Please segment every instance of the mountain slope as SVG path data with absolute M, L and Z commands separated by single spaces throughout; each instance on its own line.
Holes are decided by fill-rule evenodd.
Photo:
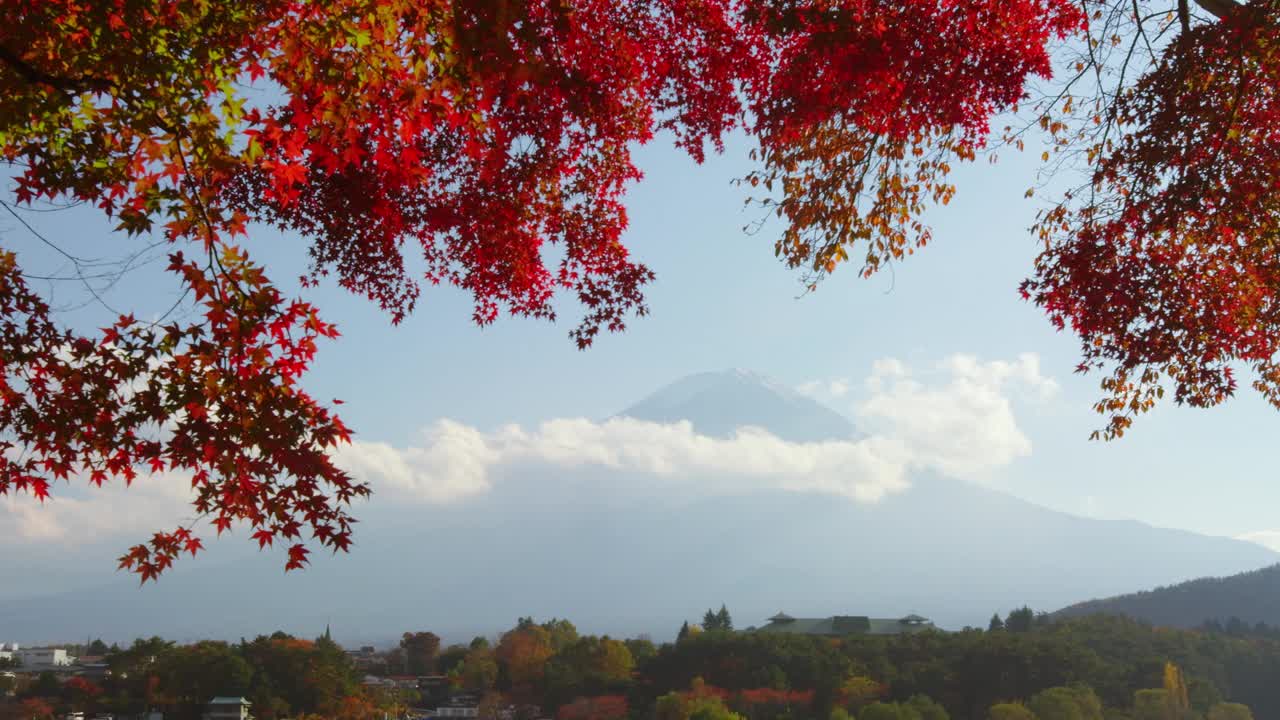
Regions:
M 803 615 L 860 614 L 891 616 L 916 611 L 949 628 L 983 624 L 992 612 L 1026 604 L 1039 608 L 1059 607 L 1077 596 L 1111 594 L 1137 583 L 1164 584 L 1209 572 L 1231 572 L 1276 562 L 1276 555 L 1254 544 L 1123 522 L 1104 522 L 1062 514 L 968 484 L 925 478 L 909 491 L 869 506 L 830 496 L 772 491 L 680 501 L 647 496 L 620 512 L 598 476 L 548 474 L 537 479 L 550 495 L 575 497 L 571 502 L 531 506 L 517 498 L 493 497 L 461 507 L 380 517 L 365 524 L 352 555 L 319 558 L 306 572 L 282 574 L 277 556 L 247 554 L 215 564 L 216 555 L 141 589 L 127 576 L 91 591 L 23 599 L 0 605 L 0 628 L 27 642 L 100 635 L 110 640 L 155 633 L 181 638 L 235 638 L 277 629 L 314 634 L 331 622 L 341 639 L 384 640 L 415 627 L 458 638 L 496 630 L 525 615 L 570 617 L 586 630 L 615 633 L 648 632 L 663 640 L 706 607 L 727 603 L 741 627 L 759 623 L 779 609 Z
M 100 636 L 110 641 L 157 633 L 181 640 L 209 637 L 233 639 L 278 629 L 315 636 L 330 622 L 340 642 L 385 641 L 408 629 L 429 629 L 453 640 L 508 627 L 518 616 L 569 617 L 589 632 L 644 633 L 669 640 L 682 620 L 725 602 L 740 628 L 759 623 L 780 609 L 802 616 L 841 614 L 888 616 L 917 612 L 948 628 L 984 624 L 992 613 L 1024 604 L 1049 609 L 1086 597 L 1251 569 L 1278 562 L 1277 554 L 1252 543 L 1142 525 L 1069 516 L 975 485 L 925 475 L 914 477 L 911 489 L 864 505 L 842 496 L 777 490 L 705 489 L 705 477 L 670 478 L 586 466 L 495 469 L 490 493 L 442 506 L 368 506 L 356 509 L 362 521 L 351 555 L 320 557 L 305 572 L 283 574 L 278 554 L 256 555 L 235 540 L 216 543 L 210 552 L 143 589 L 128 575 L 106 576 L 92 589 L 21 597 L 0 604 L 0 640 L 31 642 Z M 849 421 L 803 397 L 746 373 L 719 373 L 679 382 L 622 413 L 634 417 L 691 419 L 702 433 L 748 423 L 803 440 L 852 435 Z M 114 547 L 104 547 L 100 568 L 104 572 Z M 38 575 L 18 579 L 38 588 Z
M 1153 590 L 1127 594 L 1075 604 L 1061 610 L 1055 614 L 1066 617 L 1102 613 L 1128 616 L 1158 625 L 1187 628 L 1197 627 L 1210 620 L 1225 622 L 1235 616 L 1251 626 L 1259 622 L 1280 627 L 1280 564 L 1225 577 L 1204 577 L 1173 585 L 1158 587 Z

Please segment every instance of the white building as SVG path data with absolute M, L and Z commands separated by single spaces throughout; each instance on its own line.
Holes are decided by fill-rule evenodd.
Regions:
M 0 660 L 9 660 L 13 659 L 15 654 L 19 649 L 19 645 L 15 643 L 9 644 L 0 643 Z
M 59 648 L 26 648 L 13 650 L 13 655 L 21 664 L 25 668 L 56 667 L 63 667 L 72 665 L 75 658 L 68 655 L 65 649 Z
M 251 702 L 242 697 L 228 697 L 220 696 L 212 699 L 206 707 L 202 720 L 253 720 L 250 712 Z

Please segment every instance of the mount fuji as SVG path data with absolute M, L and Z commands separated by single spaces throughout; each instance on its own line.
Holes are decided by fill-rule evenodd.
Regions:
M 91 636 L 120 641 L 156 634 L 179 640 L 247 637 L 280 629 L 310 637 L 329 624 L 343 643 L 387 641 L 408 630 L 430 629 L 449 640 L 500 631 L 523 615 L 568 617 L 586 631 L 671 637 L 682 622 L 724 602 L 741 628 L 753 625 L 781 609 L 796 615 L 850 614 L 892 617 L 916 612 L 947 628 L 984 624 L 991 614 L 1024 604 L 1049 610 L 1082 600 L 1209 575 L 1220 576 L 1273 564 L 1280 556 L 1256 544 L 1124 521 L 1097 520 L 1061 513 L 982 486 L 926 474 L 911 477 L 911 488 L 870 504 L 831 494 L 756 488 L 697 494 L 666 490 L 620 492 L 618 487 L 645 487 L 646 481 L 619 469 L 587 464 L 574 468 L 521 467 L 518 482 L 456 503 L 355 512 L 363 519 L 351 554 L 317 558 L 309 569 L 285 575 L 278 553 L 253 553 L 242 539 L 225 540 L 144 588 L 124 573 L 112 574 L 87 550 L 83 582 L 78 588 L 42 591 L 41 563 L 72 567 L 78 559 L 64 554 L 39 562 L 24 552 L 0 559 L 0 574 L 22 586 L 22 594 L 0 595 L 0 639 L 23 642 L 68 641 Z M 731 371 L 690 376 L 659 390 L 617 415 L 657 423 L 688 421 L 699 434 L 720 438 L 741 426 L 756 426 L 792 443 L 854 439 L 859 432 L 847 418 L 803 395 L 751 372 Z

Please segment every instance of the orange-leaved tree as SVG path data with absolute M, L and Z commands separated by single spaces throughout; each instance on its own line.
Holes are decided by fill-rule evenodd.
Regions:
M 245 522 L 259 546 L 285 542 L 289 569 L 306 564 L 309 541 L 339 551 L 351 544 L 350 503 L 370 489 L 334 465 L 330 451 L 350 438 L 348 428 L 299 384 L 321 340 L 338 334 L 304 298 L 288 298 L 239 244 L 252 227 L 268 223 L 305 238 L 311 263 L 303 290 L 328 275 L 399 320 L 413 310 L 423 284 L 448 283 L 472 293 L 476 323 L 491 323 L 501 312 L 551 319 L 556 294 L 571 293 L 583 310 L 571 337 L 582 347 L 646 310 L 642 291 L 653 275 L 623 247 L 625 189 L 640 177 L 630 152 L 662 131 L 699 162 L 733 130 L 753 138 L 758 168 L 743 180 L 782 224 L 776 254 L 817 279 L 852 257 L 869 274 L 929 241 L 921 212 L 955 194 L 947 173 L 988 146 L 991 119 L 1023 102 L 1033 77 L 1049 77 L 1053 42 L 1082 57 L 1033 114 L 1067 156 L 1086 158 L 1087 186 L 1047 212 L 1040 227 L 1047 248 L 1023 291 L 1085 340 L 1085 369 L 1104 368 L 1113 435 L 1171 379 L 1181 401 L 1216 403 L 1232 389 L 1229 362 L 1250 361 L 1273 400 L 1280 375 L 1269 360 L 1276 333 L 1274 238 L 1276 1 L 1155 0 L 378 0 L 202 2 L 179 0 L 0 0 L 0 149 L 12 170 L 11 215 L 34 203 L 71 201 L 96 206 L 128 234 L 149 234 L 168 247 L 170 273 L 196 312 L 144 322 L 126 314 L 96 334 L 73 331 L 58 319 L 13 251 L 0 250 L 0 491 L 47 496 L 54 480 L 80 478 L 95 484 L 165 471 L 190 477 L 195 512 L 220 531 Z M 158 533 L 122 556 L 121 565 L 150 580 L 203 542 L 194 523 Z M 65 255 L 83 280 L 80 257 Z
M 629 716 L 629 710 L 628 703 L 625 697 L 616 695 L 605 695 L 606 696 L 582 697 L 576 698 L 573 702 L 562 706 L 556 711 L 556 720 L 621 720 Z

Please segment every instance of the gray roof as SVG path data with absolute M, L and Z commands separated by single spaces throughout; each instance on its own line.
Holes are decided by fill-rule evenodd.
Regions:
M 930 622 L 918 616 L 910 616 L 906 618 L 871 618 L 864 616 L 833 616 L 826 618 L 793 618 L 781 622 L 771 619 L 770 623 L 755 630 L 758 632 L 833 636 L 837 637 L 855 634 L 890 635 L 916 633 L 937 628 Z
M 212 705 L 251 705 L 250 701 L 249 701 L 243 697 L 221 696 L 216 696 L 207 704 Z

